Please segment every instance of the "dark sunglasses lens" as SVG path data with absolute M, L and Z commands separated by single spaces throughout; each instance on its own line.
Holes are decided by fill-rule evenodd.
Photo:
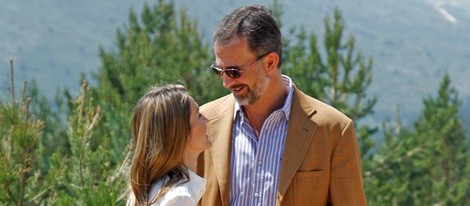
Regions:
M 235 69 L 227 69 L 229 70 L 225 70 L 225 72 L 229 77 L 233 78 L 237 78 L 241 76 L 241 74 L 239 70 Z

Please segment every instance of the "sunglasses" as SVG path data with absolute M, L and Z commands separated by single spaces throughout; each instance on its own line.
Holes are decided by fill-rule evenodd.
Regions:
M 237 66 L 229 67 L 225 68 L 225 69 L 213 63 L 210 67 L 219 77 L 221 77 L 225 74 L 224 73 L 231 78 L 238 78 L 241 76 L 242 70 L 240 69 L 248 67 L 252 65 L 256 62 L 260 60 L 269 54 L 271 52 L 268 52 L 262 55 L 257 58 L 252 62 L 242 66 Z

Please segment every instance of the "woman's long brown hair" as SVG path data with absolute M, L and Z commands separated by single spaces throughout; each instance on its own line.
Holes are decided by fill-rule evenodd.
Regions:
M 136 199 L 136 205 L 148 205 L 154 203 L 157 199 L 163 195 L 174 185 L 182 181 L 186 181 L 189 179 L 187 170 L 182 164 L 183 156 L 190 130 L 191 99 L 184 86 L 178 85 L 169 85 L 161 87 L 154 87 L 140 99 L 134 109 L 132 121 L 132 132 L 134 140 L 135 149 L 130 172 L 130 185 Z M 155 197 L 149 197 L 151 185 L 165 176 L 170 178 L 165 182 Z

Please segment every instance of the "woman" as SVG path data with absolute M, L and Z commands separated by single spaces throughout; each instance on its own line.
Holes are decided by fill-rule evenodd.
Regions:
M 130 185 L 132 190 L 127 205 L 165 205 L 192 206 L 197 204 L 205 190 L 206 180 L 195 174 L 199 154 L 212 145 L 207 136 L 207 118 L 199 113 L 199 106 L 182 85 L 168 85 L 161 87 L 154 87 L 140 99 L 134 109 L 132 121 L 132 130 L 134 139 L 135 149 L 130 172 Z

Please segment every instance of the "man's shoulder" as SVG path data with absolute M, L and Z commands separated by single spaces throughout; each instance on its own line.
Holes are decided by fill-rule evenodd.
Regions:
M 222 105 L 231 101 L 233 102 L 233 98 L 231 94 L 227 94 L 229 95 L 226 95 L 217 99 L 210 101 L 206 103 L 201 106 L 201 109 L 205 109 L 212 108 Z
M 202 113 L 207 116 L 209 115 L 213 115 L 213 114 L 222 112 L 224 110 L 233 107 L 234 103 L 234 99 L 232 95 L 230 94 L 224 96 L 214 100 L 206 103 L 201 106 L 200 109 L 201 113 Z
M 322 101 L 306 94 L 299 90 L 297 90 L 297 94 L 302 106 L 305 107 L 313 107 L 313 110 L 315 110 L 315 115 L 312 116 L 312 118 L 329 119 L 333 119 L 345 121 L 351 120 L 348 116 L 338 109 L 329 104 Z

